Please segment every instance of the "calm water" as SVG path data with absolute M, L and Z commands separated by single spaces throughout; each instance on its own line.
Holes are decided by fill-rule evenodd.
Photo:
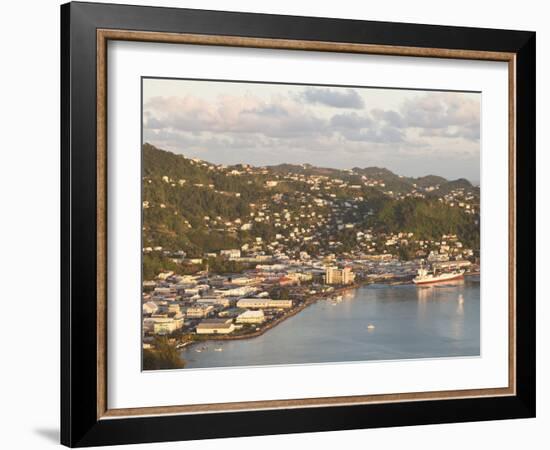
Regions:
M 199 346 L 207 348 L 198 353 L 195 346 L 182 350 L 182 356 L 187 362 L 187 368 L 193 368 L 335 362 L 461 356 L 474 356 L 480 354 L 480 288 L 479 277 L 474 276 L 462 280 L 427 287 L 375 285 L 360 288 L 344 294 L 342 302 L 334 304 L 328 300 L 321 300 L 258 337 L 239 341 L 212 341 Z M 369 324 L 375 325 L 373 330 L 368 328 Z

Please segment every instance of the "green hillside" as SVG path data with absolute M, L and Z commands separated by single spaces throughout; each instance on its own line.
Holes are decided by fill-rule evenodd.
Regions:
M 337 252 L 350 252 L 358 249 L 357 231 L 371 229 L 380 234 L 403 232 L 412 233 L 420 239 L 437 238 L 444 234 L 455 234 L 473 249 L 479 247 L 479 190 L 463 179 L 449 182 L 442 177 L 430 176 L 415 178 L 401 177 L 384 168 L 356 168 L 349 170 L 319 168 L 308 165 L 285 164 L 269 167 L 223 166 L 174 154 L 145 143 L 143 147 L 143 248 L 159 246 L 168 251 L 182 251 L 192 258 L 224 249 L 244 247 L 268 254 L 278 251 L 291 256 L 305 249 L 316 256 Z M 470 211 L 450 205 L 455 194 L 459 200 L 468 195 Z M 162 262 L 150 255 L 146 257 L 151 266 Z M 423 189 L 438 185 L 436 190 Z M 450 194 L 452 199 L 441 197 Z

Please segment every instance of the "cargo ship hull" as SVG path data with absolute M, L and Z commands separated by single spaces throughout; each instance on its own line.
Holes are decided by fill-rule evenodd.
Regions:
M 419 277 L 414 278 L 413 281 L 416 285 L 420 285 L 433 284 L 455 280 L 460 279 L 464 277 L 464 270 L 459 272 L 451 273 L 446 273 L 438 275 L 431 275 Z

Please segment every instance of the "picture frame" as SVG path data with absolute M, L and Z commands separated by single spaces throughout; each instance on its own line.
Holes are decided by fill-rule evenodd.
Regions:
M 72 2 L 61 6 L 61 397 L 61 443 L 71 447 L 169 441 L 321 431 L 534 417 L 535 413 L 535 71 L 535 32 L 304 17 Z M 107 345 L 108 338 L 107 279 L 108 270 L 107 189 L 107 145 L 108 127 L 107 44 L 112 41 L 150 42 L 175 45 L 180 44 L 242 48 L 272 49 L 337 53 L 468 60 L 499 61 L 507 63 L 509 76 L 508 147 L 508 240 L 505 244 L 509 252 L 508 319 L 509 345 L 508 386 L 504 388 L 382 394 L 358 396 L 309 398 L 196 405 L 149 406 L 144 408 L 113 409 L 108 406 Z

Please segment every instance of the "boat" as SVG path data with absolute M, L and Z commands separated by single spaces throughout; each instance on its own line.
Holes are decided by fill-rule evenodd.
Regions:
M 221 352 L 224 350 L 221 348 L 215 348 L 214 350 L 217 352 Z
M 465 271 L 463 270 L 456 270 L 448 272 L 444 272 L 436 273 L 435 270 L 431 272 L 424 268 L 420 268 L 417 273 L 417 275 L 412 281 L 417 285 L 421 285 L 439 283 L 463 278 Z
M 375 329 L 375 325 L 373 324 L 369 324 L 367 327 L 368 330 L 373 330 Z

